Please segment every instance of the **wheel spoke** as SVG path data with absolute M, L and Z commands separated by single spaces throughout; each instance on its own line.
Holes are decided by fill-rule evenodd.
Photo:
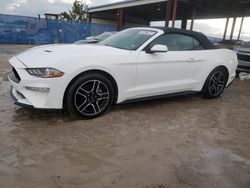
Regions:
M 95 114 L 96 114 L 101 110 L 99 105 L 97 101 L 96 102 L 91 104 L 91 105 L 93 109 Z
M 86 105 L 85 104 L 81 110 L 79 108 L 80 112 L 83 112 L 87 107 L 91 105 L 92 104 L 88 103 Z
M 81 87 L 77 90 L 77 93 L 82 96 L 83 96 L 87 97 L 85 96 L 91 92 L 89 92 L 87 91 Z
M 104 93 L 98 94 L 98 99 L 96 100 L 102 100 L 110 98 L 109 97 L 109 93 L 107 92 L 108 93 Z
M 95 80 L 94 79 L 92 88 L 91 92 L 97 92 L 98 88 L 99 90 L 100 85 L 100 81 Z
M 86 103 L 87 101 L 87 97 L 83 103 L 82 101 L 82 104 L 78 106 L 78 109 L 82 108 Z
M 216 85 L 214 89 L 215 93 L 214 92 L 215 96 L 218 92 L 218 85 L 216 88 Z
M 216 83 L 216 79 L 214 74 L 211 78 L 211 81 L 214 83 L 212 84 Z
M 210 92 L 214 90 L 216 87 L 216 85 L 214 83 L 209 89 Z
M 220 81 L 223 75 L 223 73 L 219 72 L 219 74 L 217 78 L 218 81 Z

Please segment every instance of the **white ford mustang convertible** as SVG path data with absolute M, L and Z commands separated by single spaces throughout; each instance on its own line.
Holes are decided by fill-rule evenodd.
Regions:
M 236 54 L 232 51 L 224 49 L 215 49 L 208 39 L 201 33 L 177 29 L 151 28 L 133 28 L 124 30 L 97 44 L 82 44 L 50 45 L 32 48 L 17 55 L 9 60 L 13 70 L 9 76 L 12 87 L 11 91 L 11 95 L 16 104 L 27 107 L 42 109 L 66 109 L 70 112 L 73 112 L 85 118 L 94 118 L 99 116 L 108 110 L 114 104 L 122 103 L 136 100 L 149 99 L 161 96 L 172 95 L 177 95 L 192 92 L 200 92 L 205 98 L 215 98 L 221 95 L 226 87 L 233 81 L 238 63 Z

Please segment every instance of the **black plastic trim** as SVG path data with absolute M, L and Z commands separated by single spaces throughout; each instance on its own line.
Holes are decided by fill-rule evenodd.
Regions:
M 199 32 L 182 29 L 174 28 L 157 27 L 151 27 L 153 28 L 160 29 L 165 32 L 163 33 L 166 34 L 181 34 L 190 36 L 194 38 L 198 41 L 200 42 L 204 49 L 205 50 L 215 49 L 215 47 L 211 41 L 203 34 Z
M 20 83 L 20 81 L 16 76 L 14 72 L 12 71 L 9 75 L 9 77 L 12 81 L 16 83 Z
M 247 72 L 245 73 L 250 73 L 250 67 L 246 66 L 239 65 L 238 64 L 237 71 Z
M 120 104 L 130 103 L 144 101 L 153 100 L 157 99 L 168 98 L 180 96 L 194 94 L 199 92 L 195 91 L 184 91 L 186 92 L 181 92 L 166 94 L 153 96 L 145 97 L 138 98 L 134 99 L 130 99 L 123 102 Z
M 18 100 L 13 94 L 13 88 L 11 86 L 10 95 L 11 97 L 14 101 L 15 102 L 19 101 Z
M 249 52 L 249 55 L 237 54 L 238 60 L 243 60 L 241 61 L 249 62 L 250 64 L 250 55 L 249 57 L 250 53 Z
M 32 109 L 33 109 L 35 108 L 31 105 L 29 105 L 18 102 L 18 99 L 14 96 L 13 92 L 13 88 L 11 88 L 10 93 L 11 98 L 14 100 L 14 104 L 20 106 Z

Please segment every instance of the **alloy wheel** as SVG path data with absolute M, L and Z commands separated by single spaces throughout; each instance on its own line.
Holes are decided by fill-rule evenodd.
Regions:
M 216 96 L 222 93 L 224 89 L 225 85 L 225 78 L 224 73 L 220 71 L 216 71 L 211 77 L 209 83 L 209 91 L 211 95 Z
M 107 85 L 103 82 L 99 80 L 88 80 L 78 87 L 78 88 L 75 93 L 74 101 L 76 108 L 81 114 L 86 115 L 96 115 L 100 113 L 108 106 L 109 102 L 109 96 L 110 94 Z

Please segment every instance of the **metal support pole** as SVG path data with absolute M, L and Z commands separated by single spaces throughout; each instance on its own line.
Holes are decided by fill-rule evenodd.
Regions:
M 230 37 L 231 41 L 233 38 L 233 36 L 235 28 L 236 21 L 236 17 L 234 17 L 233 20 L 231 32 Z
M 244 17 L 242 17 L 241 21 L 240 28 L 238 36 L 238 38 L 236 39 L 240 40 L 242 30 L 244 19 Z
M 226 38 L 228 27 L 229 21 L 229 17 L 227 17 L 225 28 L 223 38 L 224 41 Z
M 185 29 L 186 31 L 187 25 L 187 19 L 182 19 L 181 25 L 181 29 Z
M 92 14 L 89 13 L 88 18 L 87 19 L 90 24 L 92 21 Z
M 170 0 L 166 0 L 166 7 L 165 22 L 165 27 L 169 27 L 169 23 L 171 11 L 171 4 Z
M 192 17 L 190 27 L 191 32 L 193 29 L 194 24 L 194 20 L 196 16 L 196 8 L 194 5 L 192 13 Z
M 123 15 L 124 17 L 124 13 L 123 8 L 119 8 L 118 10 L 117 21 L 117 29 L 118 31 L 122 30 L 124 22 Z
M 31 45 L 31 41 L 30 32 L 30 20 L 28 18 L 28 23 L 27 28 L 28 26 L 27 30 L 28 28 L 28 33 L 29 45 Z
M 176 18 L 177 10 L 177 4 L 178 4 L 177 0 L 174 0 L 173 14 L 172 19 L 172 26 L 174 29 L 175 25 Z

